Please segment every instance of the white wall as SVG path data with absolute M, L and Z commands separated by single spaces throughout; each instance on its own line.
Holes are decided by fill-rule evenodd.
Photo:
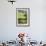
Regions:
M 7 2 L 7 0 L 0 0 L 0 40 L 12 40 L 10 39 L 15 40 L 16 38 L 18 33 L 20 32 L 24 32 L 30 34 L 28 35 L 32 35 L 30 37 L 34 40 L 40 41 L 41 40 L 46 40 L 46 0 L 17 0 L 17 2 L 12 5 L 11 3 Z M 16 27 L 16 8 L 30 8 L 30 27 Z

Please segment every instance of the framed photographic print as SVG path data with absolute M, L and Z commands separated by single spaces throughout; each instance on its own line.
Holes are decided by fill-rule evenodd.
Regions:
M 25 26 L 30 26 L 30 9 L 28 8 L 16 8 L 16 26 L 22 27 Z

